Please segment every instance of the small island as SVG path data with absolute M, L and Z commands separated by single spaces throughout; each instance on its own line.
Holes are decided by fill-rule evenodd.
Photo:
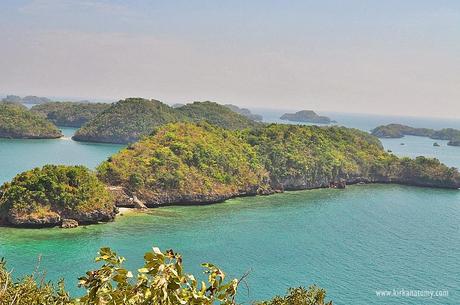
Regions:
M 44 117 L 58 126 L 67 127 L 74 127 L 78 128 L 82 126 L 110 107 L 110 104 L 106 103 L 73 102 L 50 102 L 36 105 L 31 108 L 31 111 Z
M 11 102 L 2 102 L 0 105 L 0 138 L 23 139 L 52 139 L 59 138 L 63 136 L 60 130 L 50 122 L 43 118 L 29 111 L 25 106 Z
M 250 119 L 233 111 L 222 105 L 212 102 L 196 102 L 175 108 L 169 106 L 157 100 L 148 100 L 140 98 L 129 98 L 113 104 L 107 109 L 97 115 L 74 134 L 73 139 L 77 141 L 100 142 L 106 143 L 125 144 L 132 143 L 152 133 L 155 128 L 168 123 L 175 122 L 195 122 L 206 121 L 215 125 L 230 129 L 242 129 L 256 126 L 258 124 Z
M 448 140 L 447 145 L 454 146 L 460 146 L 460 130 L 449 128 L 438 130 L 426 128 L 416 128 L 405 125 L 399 124 L 389 124 L 387 125 L 382 125 L 377 127 L 371 131 L 371 134 L 380 138 L 401 138 L 406 135 L 426 137 L 437 140 Z
M 254 121 L 246 116 L 240 114 L 223 105 L 209 101 L 199 102 L 197 101 L 192 103 L 187 104 L 182 107 L 177 108 L 177 111 L 184 117 L 183 121 L 194 122 L 198 122 L 205 121 L 213 125 L 233 130 L 239 130 L 247 128 L 251 128 L 259 125 L 259 123 Z
M 90 224 L 110 221 L 114 219 L 116 212 L 113 201 L 105 186 L 97 179 L 96 175 L 83 166 L 63 166 L 47 165 L 41 168 L 36 168 L 18 175 L 9 183 L 5 183 L 0 189 L 0 223 L 6 225 L 25 227 L 72 226 L 73 227 L 79 224 Z
M 140 98 L 129 98 L 110 105 L 109 108 L 97 115 L 76 132 L 72 139 L 77 141 L 96 142 L 122 144 L 132 143 L 138 140 L 143 136 L 150 134 L 154 128 L 167 123 L 176 121 L 181 118 L 173 108 L 157 100 L 148 100 Z
M 320 116 L 313 111 L 311 110 L 303 110 L 295 113 L 286 113 L 281 116 L 280 119 L 289 121 L 307 123 L 329 124 L 334 122 L 328 117 L 324 116 Z
M 245 116 L 252 120 L 260 122 L 263 121 L 263 116 L 258 114 L 253 114 L 249 109 L 245 108 L 241 108 L 235 105 L 231 104 L 227 104 L 223 106 L 225 106 L 231 110 L 235 112 Z
M 4 102 L 14 103 L 23 104 L 31 104 L 29 105 L 37 104 L 41 104 L 50 102 L 52 101 L 48 98 L 44 97 L 32 96 L 28 96 L 22 97 L 15 95 L 7 95 L 6 97 L 1 100 Z

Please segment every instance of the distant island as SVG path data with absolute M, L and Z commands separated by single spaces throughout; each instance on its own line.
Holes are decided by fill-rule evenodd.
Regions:
M 426 128 L 416 128 L 405 125 L 399 124 L 390 124 L 386 125 L 382 125 L 377 127 L 371 131 L 371 134 L 380 138 L 401 138 L 407 135 L 427 137 L 438 140 L 448 140 L 447 145 L 454 146 L 460 146 L 460 130 L 455 129 L 451 128 L 447 128 L 439 130 L 430 129 Z
M 229 104 L 227 104 L 223 106 L 225 106 L 235 112 L 245 116 L 252 120 L 257 121 L 261 121 L 263 120 L 263 116 L 258 114 L 253 114 L 249 109 L 245 108 L 241 108 L 235 105 Z
M 83 141 L 125 144 L 134 142 L 138 140 L 142 137 L 151 134 L 155 128 L 168 123 L 182 121 L 195 122 L 206 121 L 212 124 L 226 128 L 233 129 L 242 129 L 256 126 L 258 124 L 250 119 L 233 111 L 222 105 L 212 102 L 195 102 L 174 108 L 156 100 L 148 100 L 140 98 L 129 98 L 113 104 L 107 109 L 97 115 L 75 133 L 73 139 L 77 141 Z
M 63 137 L 61 131 L 54 125 L 50 122 L 34 113 L 28 111 L 26 107 L 19 104 L 15 104 L 14 102 L 0 102 L 0 138 L 29 139 L 50 139 Z
M 197 102 L 190 103 L 178 108 L 177 111 L 184 117 L 184 121 L 197 122 L 205 121 L 214 125 L 233 130 L 249 128 L 259 125 L 259 123 L 255 122 L 251 119 L 234 111 L 223 105 L 209 101 L 200 102 L 196 101 Z
M 99 114 L 110 107 L 111 104 L 106 103 L 62 102 L 49 102 L 33 106 L 30 110 L 46 118 L 58 126 L 79 128 L 94 118 Z
M 41 104 L 50 102 L 52 101 L 48 98 L 44 97 L 32 96 L 28 96 L 22 97 L 15 95 L 7 95 L 6 97 L 1 100 L 4 102 L 12 103 L 31 104 Z
M 294 113 L 287 113 L 283 114 L 280 118 L 281 120 L 294 121 L 292 122 L 314 123 L 325 124 L 329 124 L 334 122 L 328 117 L 324 116 L 320 116 L 313 111 L 311 110 L 304 110 Z

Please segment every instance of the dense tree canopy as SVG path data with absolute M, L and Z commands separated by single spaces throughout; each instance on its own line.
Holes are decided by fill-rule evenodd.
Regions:
M 112 199 L 105 186 L 98 179 L 96 175 L 83 166 L 67 166 L 47 165 L 41 168 L 36 168 L 19 174 L 10 182 L 4 184 L 0 189 L 0 219 L 13 225 L 24 226 L 35 226 L 58 225 L 64 218 L 70 218 L 82 223 L 92 223 L 111 220 L 114 216 L 114 207 Z
M 73 127 L 80 127 L 95 117 L 100 113 L 109 108 L 111 104 L 105 103 L 92 103 L 70 102 L 50 102 L 31 107 L 31 111 L 39 114 L 46 118 L 58 126 Z
M 455 188 L 460 187 L 460 175 L 457 170 L 441 164 L 438 160 L 425 158 L 409 159 L 400 159 L 384 150 L 378 139 L 362 131 L 341 127 L 325 127 L 275 124 L 241 131 L 232 131 L 207 124 L 175 123 L 158 128 L 152 135 L 132 145 L 113 156 L 99 167 L 99 177 L 108 184 L 125 188 L 127 192 L 138 197 L 149 206 L 176 203 L 203 203 L 221 201 L 235 196 L 263 194 L 287 190 L 306 189 L 334 186 L 338 183 L 377 182 Z
M 267 181 L 266 173 L 253 148 L 245 142 L 234 132 L 204 123 L 195 124 L 189 123 L 178 123 L 167 125 L 156 130 L 153 135 L 133 144 L 112 157 L 98 168 L 100 177 L 110 185 L 122 185 L 141 197 L 149 199 L 151 205 L 166 202 L 196 202 L 217 201 L 238 195 L 242 192 L 254 194 L 259 189 L 263 189 Z
M 23 105 L 7 102 L 2 102 L 0 105 L 0 138 L 41 138 L 60 138 L 62 135 L 55 125 L 43 118 L 29 111 Z
M 109 143 L 129 143 L 137 141 L 143 136 L 150 134 L 156 127 L 179 120 L 181 118 L 174 109 L 165 104 L 155 100 L 149 100 L 138 98 L 130 98 L 113 104 L 76 132 L 74 139 L 80 141 L 108 142 Z
M 241 129 L 256 126 L 257 123 L 250 119 L 233 111 L 222 105 L 211 102 L 197 102 L 174 108 L 155 100 L 147 100 L 139 98 L 130 98 L 116 103 L 101 113 L 76 132 L 74 139 L 80 141 L 86 141 L 116 143 L 124 144 L 134 142 L 145 136 L 149 135 L 156 127 L 173 122 L 197 122 L 206 121 L 215 125 L 230 129 Z

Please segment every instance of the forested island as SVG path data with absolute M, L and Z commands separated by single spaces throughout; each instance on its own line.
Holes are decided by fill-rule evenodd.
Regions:
M 156 100 L 148 100 L 140 98 L 129 98 L 113 104 L 107 109 L 103 111 L 77 131 L 73 138 L 75 141 L 83 141 L 125 144 L 134 142 L 145 136 L 149 135 L 156 127 L 169 123 L 183 121 L 193 122 L 206 121 L 216 125 L 231 129 L 240 129 L 257 126 L 256 122 L 244 116 L 234 112 L 226 107 L 213 102 L 196 102 L 174 108 Z
M 0 138 L 29 139 L 53 139 L 62 137 L 62 134 L 58 128 L 50 122 L 43 118 L 27 110 L 25 106 L 11 102 L 0 102 Z
M 443 140 L 448 140 L 447 145 L 454 146 L 460 146 L 460 130 L 455 129 L 451 128 L 447 128 L 439 130 L 430 129 L 426 128 L 416 128 L 400 124 L 390 124 L 386 125 L 382 125 L 377 127 L 371 131 L 372 135 L 376 136 L 380 138 L 401 138 L 407 135 L 417 136 L 428 137 L 432 139 Z
M 324 116 L 320 116 L 313 111 L 311 110 L 304 110 L 294 113 L 286 113 L 281 116 L 280 119 L 283 120 L 291 121 L 295 122 L 314 123 L 325 124 L 329 124 L 333 122 L 329 117 Z
M 171 204 L 198 204 L 218 202 L 233 197 L 327 187 L 342 187 L 346 184 L 363 183 L 395 183 L 411 185 L 447 188 L 460 188 L 460 174 L 456 169 L 445 166 L 437 160 L 420 157 L 416 159 L 400 158 L 386 152 L 378 139 L 364 132 L 343 127 L 325 127 L 272 124 L 242 131 L 231 131 L 207 124 L 176 123 L 167 125 L 156 130 L 154 134 L 128 147 L 112 157 L 98 168 L 99 176 L 107 185 L 121 187 L 126 195 L 125 201 L 128 206 L 134 196 L 148 207 L 153 207 Z
M 10 183 L 6 183 L 0 187 L 0 223 L 24 227 L 42 227 L 64 225 L 78 226 L 78 224 L 90 224 L 110 221 L 114 219 L 116 211 L 113 201 L 106 187 L 93 173 L 83 166 L 46 165 L 42 168 L 36 168 L 17 175 Z
M 30 110 L 46 118 L 58 126 L 79 128 L 89 121 L 95 118 L 100 113 L 109 108 L 110 104 L 106 103 L 62 102 L 49 102 L 33 106 Z

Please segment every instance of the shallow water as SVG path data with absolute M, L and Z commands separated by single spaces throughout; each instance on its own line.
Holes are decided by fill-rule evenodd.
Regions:
M 67 287 L 75 294 L 82 293 L 76 289 L 76 278 L 95 266 L 92 261 L 99 247 L 109 245 L 128 258 L 127 266 L 135 271 L 142 261 L 142 254 L 154 245 L 165 248 L 173 248 L 184 255 L 186 268 L 189 272 L 200 273 L 199 264 L 205 261 L 215 262 L 232 276 L 239 277 L 246 271 L 251 270 L 248 280 L 249 294 L 243 288 L 240 297 L 243 302 L 267 298 L 284 291 L 289 286 L 316 284 L 327 289 L 329 297 L 337 304 L 460 304 L 460 195 L 458 191 L 388 185 L 351 186 L 345 190 L 326 189 L 310 191 L 292 192 L 265 197 L 239 198 L 215 205 L 190 207 L 170 207 L 152 210 L 149 214 L 128 214 L 118 217 L 115 223 L 62 230 L 56 228 L 35 230 L 0 228 L 0 256 L 5 256 L 16 276 L 33 271 L 41 254 L 41 269 L 46 270 L 48 279 L 66 278 Z M 0 181 L 6 181 L 22 170 L 47 163 L 82 164 L 92 167 L 122 147 L 115 145 L 86 144 L 65 140 L 0 140 Z M 444 141 L 437 141 L 443 146 L 433 147 L 433 140 L 417 137 L 406 137 L 401 139 L 383 141 L 386 148 L 399 155 L 413 156 L 420 155 L 434 156 L 452 166 L 460 166 L 460 148 L 446 146 Z M 449 290 L 449 297 L 436 299 L 393 297 L 377 297 L 375 291 L 392 289 Z M 66 135 L 70 136 L 73 130 L 67 128 Z

